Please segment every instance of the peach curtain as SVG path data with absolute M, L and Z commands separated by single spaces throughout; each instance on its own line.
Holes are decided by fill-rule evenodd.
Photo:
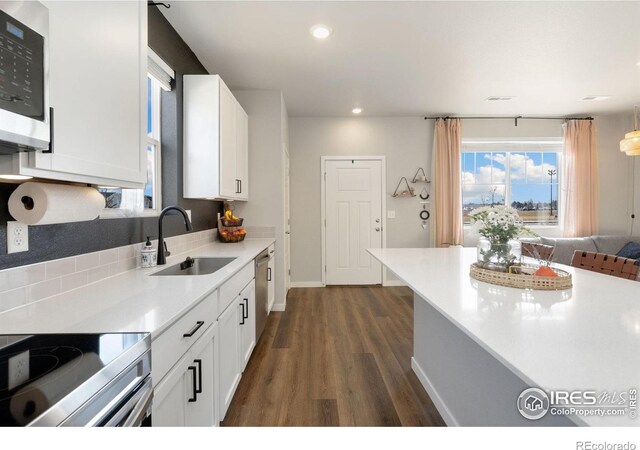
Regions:
M 461 179 L 461 119 L 437 119 L 435 125 L 434 150 L 434 179 L 435 221 L 435 243 L 437 247 L 444 247 L 463 244 L 462 192 Z
M 598 232 L 599 183 L 595 123 L 591 120 L 569 120 L 563 125 L 564 139 L 563 170 L 564 184 L 563 182 L 562 210 L 563 232 L 566 237 L 589 236 Z

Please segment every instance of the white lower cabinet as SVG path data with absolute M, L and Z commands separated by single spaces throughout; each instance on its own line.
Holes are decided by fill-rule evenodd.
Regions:
M 240 301 L 240 314 L 244 313 L 239 323 L 239 359 L 241 366 L 241 370 L 243 373 L 250 358 L 256 343 L 256 332 L 255 314 L 256 310 L 255 299 L 255 280 L 252 280 L 241 293 L 239 297 Z
M 268 264 L 267 274 L 268 292 L 268 312 L 271 313 L 275 300 L 275 247 L 272 245 L 269 249 L 269 251 L 271 258 Z
M 220 342 L 220 350 L 219 357 L 220 361 L 219 370 L 219 414 L 220 420 L 224 419 L 227 410 L 230 404 L 241 377 L 241 373 L 238 348 L 239 348 L 240 333 L 239 326 L 241 316 L 240 297 L 237 297 L 218 318 Z
M 214 426 L 218 424 L 216 397 L 216 372 L 218 356 L 218 323 L 213 323 L 175 366 L 171 369 L 160 383 L 155 387 L 152 416 L 152 426 Z
M 216 426 L 223 420 L 234 396 L 244 370 L 256 345 L 255 324 L 256 303 L 255 294 L 255 274 L 253 260 L 219 288 L 185 314 L 152 342 L 152 375 L 155 385 L 152 421 L 153 426 Z

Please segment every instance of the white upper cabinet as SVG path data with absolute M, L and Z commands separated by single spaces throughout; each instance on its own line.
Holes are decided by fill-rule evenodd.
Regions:
M 248 116 L 242 107 L 239 104 L 236 110 L 236 175 L 238 186 L 236 197 L 237 200 L 248 200 Z
M 248 200 L 248 119 L 247 115 L 223 81 L 218 75 L 185 75 L 183 79 L 184 97 L 183 123 L 184 127 L 183 164 L 183 194 L 185 198 L 240 200 Z
M 147 11 L 146 2 L 43 2 L 48 7 L 50 21 L 49 58 L 50 104 L 54 111 L 53 131 L 54 149 L 52 154 L 33 152 L 10 155 L 12 171 L 16 174 L 67 181 L 135 188 L 145 187 L 147 173 L 145 150 L 146 111 Z

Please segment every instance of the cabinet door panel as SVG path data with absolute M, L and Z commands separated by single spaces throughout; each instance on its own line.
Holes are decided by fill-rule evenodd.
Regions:
M 220 151 L 219 155 L 220 171 L 220 193 L 222 197 L 233 199 L 237 196 L 238 185 L 236 174 L 236 101 L 228 87 L 220 79 Z
M 191 375 L 187 368 L 189 361 L 185 358 L 178 363 L 174 369 L 167 374 L 159 384 L 154 387 L 154 396 L 152 410 L 152 425 L 161 427 L 188 426 L 188 413 L 187 406 L 188 392 L 191 381 Z
M 268 311 L 271 312 L 272 308 L 275 301 L 275 257 L 272 257 L 268 264 L 268 272 L 267 270 L 268 278 Z
M 239 323 L 240 317 L 238 313 L 239 307 L 239 297 L 238 296 L 218 318 L 219 334 L 219 391 L 218 395 L 219 413 L 219 420 L 223 420 L 230 404 L 240 379 L 241 374 L 239 362 Z
M 243 372 L 249 360 L 255 345 L 255 325 L 256 327 L 255 318 L 256 311 L 255 296 L 255 280 L 252 280 L 250 284 L 244 289 L 240 295 L 240 301 L 245 305 L 244 309 L 245 313 L 245 320 L 240 320 L 240 347 L 239 360 Z
M 248 144 L 248 117 L 246 113 L 239 104 L 237 104 L 236 111 L 236 130 L 237 134 L 236 145 L 236 177 L 239 181 L 239 192 L 237 195 L 237 199 L 242 200 L 248 200 Z
M 144 148 L 146 118 L 143 105 L 146 101 L 146 6 L 139 2 L 115 2 L 94 3 L 90 2 L 46 2 L 50 12 L 50 103 L 55 112 L 54 131 L 55 148 L 53 154 L 37 154 L 34 163 L 36 168 L 137 183 L 142 187 L 146 179 L 146 166 Z
M 187 384 L 192 390 L 194 381 L 197 392 L 195 396 L 195 402 L 187 402 L 187 413 L 189 426 L 213 426 L 217 424 L 215 385 L 215 372 L 214 368 L 215 352 L 215 348 L 217 336 L 217 325 L 213 325 L 216 327 L 212 333 L 207 333 L 201 345 L 196 344 L 190 354 L 190 367 L 195 367 L 195 372 L 190 371 L 192 379 Z M 194 394 L 191 391 L 189 395 Z

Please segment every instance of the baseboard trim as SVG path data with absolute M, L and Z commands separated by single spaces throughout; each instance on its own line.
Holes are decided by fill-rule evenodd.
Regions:
M 286 305 L 284 304 L 280 304 L 274 303 L 272 307 L 271 311 L 282 312 L 284 312 L 286 309 Z
M 383 286 L 388 287 L 397 287 L 406 286 L 406 282 L 405 284 L 402 280 L 386 280 L 383 285 Z
M 458 422 L 453 415 L 419 364 L 413 356 L 411 359 L 411 366 L 414 372 L 439 412 L 447 426 L 460 426 Z
M 320 282 L 310 281 L 312 282 L 303 281 L 305 282 L 291 282 L 290 285 L 291 288 L 309 288 L 326 287 Z

